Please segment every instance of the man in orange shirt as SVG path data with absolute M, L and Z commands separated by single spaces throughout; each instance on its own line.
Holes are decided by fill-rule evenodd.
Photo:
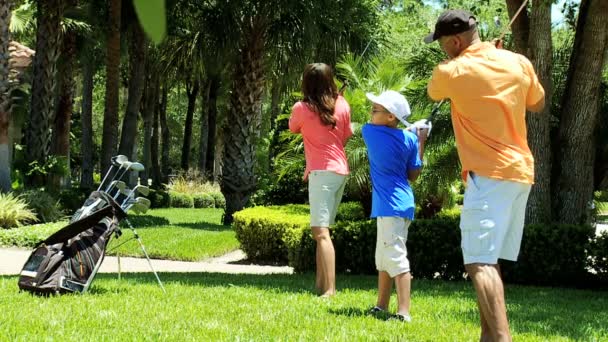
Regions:
M 464 264 L 476 290 L 481 321 L 481 340 L 511 341 L 498 259 L 516 261 L 521 243 L 527 198 L 534 180 L 534 159 L 528 147 L 525 116 L 526 111 L 539 112 L 544 108 L 544 91 L 529 60 L 521 55 L 497 48 L 489 43 L 481 42 L 476 27 L 476 18 L 469 13 L 461 10 L 448 10 L 439 17 L 434 31 L 424 39 L 428 43 L 438 40 L 441 47 L 451 58 L 436 66 L 427 90 L 430 97 L 435 101 L 450 98 L 453 124 L 458 152 L 462 167 L 462 177 L 467 184 L 460 223 Z

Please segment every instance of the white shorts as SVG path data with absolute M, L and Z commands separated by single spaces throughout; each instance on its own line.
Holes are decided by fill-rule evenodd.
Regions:
M 311 227 L 328 227 L 335 222 L 336 213 L 342 197 L 345 185 L 346 177 L 331 171 L 319 170 L 309 172 L 308 178 L 310 213 L 310 223 Z
M 378 271 L 385 271 L 392 278 L 400 274 L 410 272 L 410 265 L 407 256 L 407 250 L 406 245 L 408 229 L 411 221 L 407 219 L 399 217 L 377 217 L 377 240 L 375 256 L 376 267 Z
M 523 232 L 526 206 L 531 187 L 529 184 L 487 178 L 470 172 L 468 177 L 460 223 L 461 235 L 461 245 L 463 253 L 464 264 L 480 263 L 485 264 L 497 264 L 499 258 L 507 260 L 516 261 L 519 253 Z

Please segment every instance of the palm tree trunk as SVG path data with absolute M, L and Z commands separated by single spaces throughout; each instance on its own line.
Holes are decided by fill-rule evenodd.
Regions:
M 153 129 L 151 139 L 151 163 L 153 182 L 153 186 L 158 189 L 162 187 L 162 175 L 159 160 L 159 131 L 160 125 L 159 121 L 160 107 L 159 101 L 160 87 L 160 83 L 158 79 L 154 86 L 154 90 L 152 99 L 153 103 L 154 118 L 153 119 Z
M 109 169 L 111 157 L 116 153 L 116 149 L 118 136 L 118 119 L 120 76 L 120 38 L 121 8 L 122 0 L 109 0 L 109 30 L 106 45 L 107 52 L 106 59 L 106 83 L 105 106 L 102 141 L 102 149 L 100 159 L 102 175 Z
M 554 196 L 557 217 L 560 223 L 569 223 L 578 224 L 590 221 L 589 207 L 593 194 L 593 168 L 595 157 L 595 147 L 594 130 L 596 126 L 600 101 L 600 88 L 602 73 L 606 60 L 606 52 L 608 45 L 608 1 L 600 0 L 581 0 L 575 38 L 563 99 L 558 141 L 560 148 L 560 152 L 557 156 L 559 167 L 557 175 L 557 196 Z
M 138 123 L 137 123 L 140 110 L 145 78 L 146 38 L 138 22 L 131 25 L 129 44 L 129 56 L 130 66 L 129 89 L 127 106 L 122 128 L 119 153 L 128 156 L 132 154 L 137 134 Z
M 61 76 L 61 86 L 57 113 L 55 117 L 51 150 L 51 154 L 61 158 L 65 161 L 66 171 L 65 175 L 60 175 L 56 174 L 50 175 L 48 185 L 50 189 L 57 191 L 61 188 L 70 187 L 70 131 L 74 100 L 74 69 L 76 49 L 76 34 L 72 31 L 68 31 L 63 38 L 63 48 L 62 55 L 63 59 Z
M 11 11 L 12 1 L 4 1 L 0 6 L 0 192 L 7 192 L 11 190 L 11 167 L 10 154 L 11 144 L 9 144 L 10 103 L 9 72 L 9 60 L 10 58 L 9 51 Z
M 206 170 L 207 156 L 208 134 L 209 124 L 208 116 L 209 110 L 209 95 L 210 91 L 211 83 L 208 78 L 203 84 L 201 95 L 200 126 L 200 136 L 198 152 L 199 152 L 198 159 L 198 168 L 206 179 L 205 171 Z
M 143 158 L 142 162 L 146 166 L 146 170 L 141 173 L 140 176 L 146 186 L 147 182 L 153 173 L 152 170 L 153 166 L 152 161 L 152 141 L 154 120 L 157 95 L 156 90 L 157 76 L 150 72 L 150 65 L 148 62 L 146 72 L 149 76 L 147 77 L 143 100 L 143 118 L 144 126 L 143 149 Z
M 220 80 L 219 76 L 210 76 L 209 95 L 208 100 L 206 105 L 208 109 L 207 116 L 208 126 L 206 160 L 206 172 L 207 176 L 215 181 L 214 177 L 216 140 L 217 122 L 217 101 L 220 84 Z
M 200 86 L 198 81 L 194 81 L 192 86 L 187 86 L 186 93 L 187 91 L 188 103 L 187 112 L 184 130 L 184 137 L 182 149 L 181 162 L 181 166 L 182 170 L 186 171 L 189 169 L 190 153 L 191 144 L 192 140 L 193 118 L 196 105 L 196 100 L 198 96 Z
M 163 183 L 167 184 L 169 179 L 170 169 L 169 155 L 170 145 L 170 133 L 169 128 L 167 122 L 167 117 L 166 113 L 167 103 L 168 87 L 165 85 L 163 89 L 159 111 L 159 118 L 161 129 L 161 159 L 162 181 Z
M 551 187 L 552 153 L 550 130 L 553 85 L 552 80 L 553 67 L 552 62 L 553 50 L 551 36 L 551 0 L 546 0 L 534 1 L 530 15 L 530 22 L 529 26 L 533 28 L 529 34 L 529 57 L 532 62 L 545 91 L 546 107 L 541 113 L 527 113 L 528 142 L 535 161 L 535 183 L 532 189 L 528 200 L 526 212 L 526 224 L 534 224 L 550 222 L 552 218 L 551 205 Z
M 34 59 L 34 63 L 32 91 L 32 100 L 26 135 L 26 159 L 28 163 L 37 162 L 41 165 L 45 164 L 50 147 L 51 136 L 50 131 L 50 124 L 54 118 L 55 112 L 56 66 L 61 46 L 60 42 L 61 24 L 64 6 L 64 0 L 38 0 L 36 52 Z M 42 175 L 36 175 L 28 179 L 29 184 L 37 186 L 45 185 Z
M 93 172 L 94 171 L 93 156 L 94 152 L 93 147 L 92 105 L 93 103 L 93 94 L 94 82 L 93 84 L 94 70 L 93 59 L 88 56 L 83 58 L 83 85 L 81 122 L 82 126 L 82 136 L 81 149 L 82 159 L 80 188 L 91 189 L 94 187 Z
M 263 61 L 265 44 L 266 25 L 262 17 L 257 16 L 244 19 L 246 28 L 240 58 L 234 71 L 230 104 L 227 120 L 230 124 L 226 126 L 224 133 L 225 138 L 222 173 L 220 186 L 226 200 L 226 209 L 223 222 L 226 225 L 231 224 L 233 220 L 233 214 L 244 207 L 256 186 L 256 180 L 254 171 L 256 158 L 256 141 L 260 131 L 261 117 L 261 103 L 264 87 Z

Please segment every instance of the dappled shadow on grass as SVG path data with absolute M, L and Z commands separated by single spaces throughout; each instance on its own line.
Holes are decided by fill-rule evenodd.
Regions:
M 364 309 L 360 307 L 341 307 L 343 308 L 331 309 L 333 308 L 328 309 L 328 313 L 340 316 L 353 317 L 360 317 L 367 316 L 378 319 L 384 321 L 386 320 L 391 316 L 387 313 L 381 313 L 373 315 L 368 312 L 370 308 Z
M 197 222 L 185 223 L 179 223 L 171 225 L 174 227 L 178 227 L 192 229 L 211 231 L 228 231 L 232 230 L 232 226 L 228 225 L 223 225 L 212 223 L 201 221 Z

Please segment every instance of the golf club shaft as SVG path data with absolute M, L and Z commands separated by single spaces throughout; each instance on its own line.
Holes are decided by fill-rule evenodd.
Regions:
M 499 42 L 503 39 L 507 32 L 509 30 L 513 23 L 527 4 L 529 0 L 524 0 L 522 4 L 514 15 L 511 19 L 507 26 L 507 27 L 504 28 L 500 35 L 498 39 L 498 43 Z

